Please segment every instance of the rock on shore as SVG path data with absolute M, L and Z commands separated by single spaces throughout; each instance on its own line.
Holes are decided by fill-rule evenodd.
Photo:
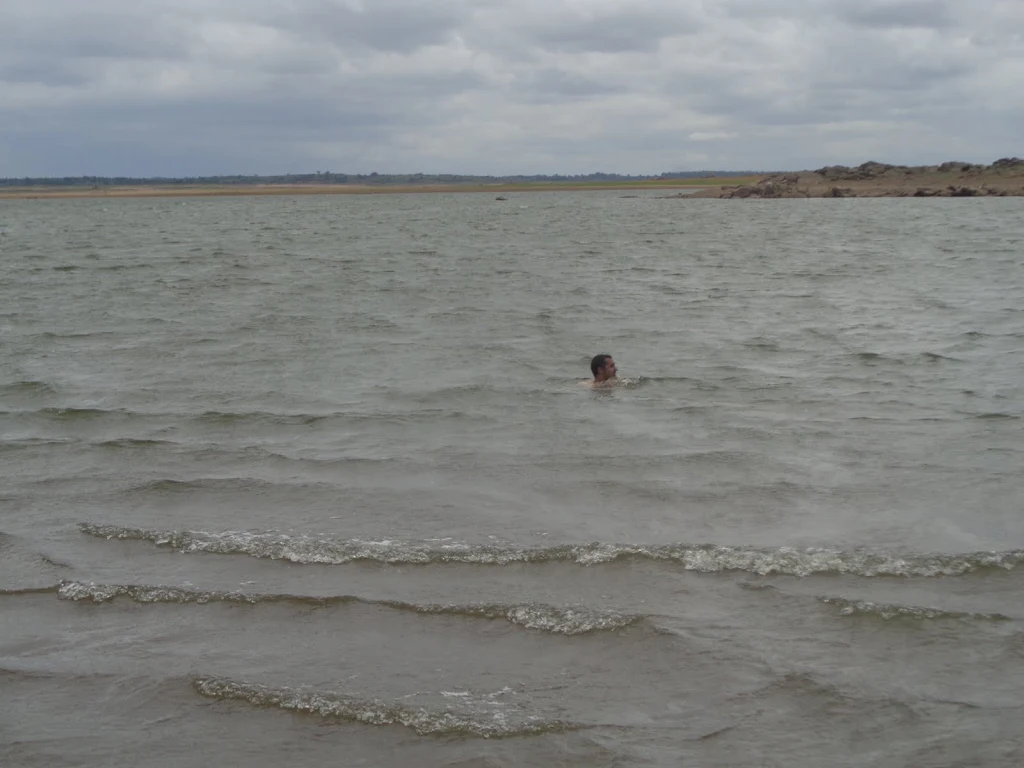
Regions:
M 685 198 L 758 199 L 847 197 L 947 197 L 1024 196 L 1024 160 L 1015 157 L 1000 159 L 989 165 L 960 162 L 948 162 L 935 166 L 906 166 L 867 162 L 855 167 L 829 166 L 813 171 L 773 174 L 765 177 L 754 184 L 703 189 Z

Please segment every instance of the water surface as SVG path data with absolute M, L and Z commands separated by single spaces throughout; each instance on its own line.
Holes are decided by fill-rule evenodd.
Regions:
M 4 201 L 0 213 L 0 755 L 8 765 L 198 766 L 207 764 L 457 766 L 1011 765 L 1024 762 L 1024 572 L 1022 351 L 1024 347 L 1024 216 L 1015 200 L 684 201 L 591 192 L 514 194 L 504 203 L 487 194 L 135 200 Z M 614 354 L 624 385 L 598 393 L 578 386 L 595 353 Z

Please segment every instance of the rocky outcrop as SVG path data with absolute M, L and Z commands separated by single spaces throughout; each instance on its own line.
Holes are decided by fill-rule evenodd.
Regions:
M 998 170 L 1024 170 L 1024 160 L 1014 157 L 1012 158 L 1003 158 L 996 161 L 989 167 Z
M 766 177 L 755 184 L 736 187 L 723 187 L 721 198 L 744 199 L 753 197 L 765 199 L 808 197 L 807 192 L 799 187 L 800 174 L 785 174 Z
M 843 166 L 830 166 L 818 169 L 815 173 L 831 181 L 851 181 L 872 179 L 887 175 L 894 171 L 901 171 L 906 167 L 891 165 L 870 161 L 854 168 Z
M 836 165 L 805 172 L 772 174 L 748 185 L 707 188 L 687 197 L 696 198 L 757 199 L 877 197 L 953 197 L 1024 196 L 1024 160 L 1012 157 L 999 159 L 990 165 L 952 161 L 933 166 L 902 166 L 870 161 L 854 167 Z
M 982 168 L 985 166 L 976 166 L 972 164 L 953 161 L 955 162 L 947 162 L 937 166 L 937 171 L 942 172 L 969 172 L 976 168 Z

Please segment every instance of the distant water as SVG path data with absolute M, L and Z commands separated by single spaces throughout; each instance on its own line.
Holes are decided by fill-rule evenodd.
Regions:
M 1024 212 L 1015 200 L 680 201 L 594 192 L 401 196 L 132 200 L 4 201 L 0 219 L 0 764 L 14 766 L 787 766 L 1022 766 L 1024 761 Z M 577 386 L 595 353 L 613 353 L 627 385 L 596 393 Z

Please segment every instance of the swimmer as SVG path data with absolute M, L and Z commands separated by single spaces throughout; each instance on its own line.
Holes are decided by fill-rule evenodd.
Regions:
M 616 375 L 617 371 L 616 365 L 612 357 L 606 354 L 599 354 L 592 359 L 590 365 L 593 376 L 593 380 L 589 380 L 581 381 L 580 384 L 589 388 L 603 388 L 614 386 L 617 381 Z

